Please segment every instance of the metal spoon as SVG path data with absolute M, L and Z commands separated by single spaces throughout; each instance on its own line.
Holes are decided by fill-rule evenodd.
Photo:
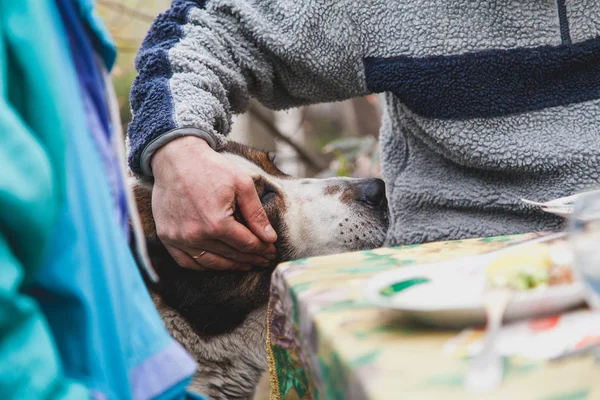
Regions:
M 501 327 L 504 313 L 514 294 L 513 290 L 506 288 L 498 288 L 492 287 L 487 289 L 484 295 L 484 302 L 487 318 L 487 330 L 482 350 L 472 363 L 466 377 L 465 384 L 466 389 L 471 392 L 486 392 L 494 390 L 499 387 L 502 381 L 504 368 L 503 357 L 496 351 L 495 344 L 495 340 Z

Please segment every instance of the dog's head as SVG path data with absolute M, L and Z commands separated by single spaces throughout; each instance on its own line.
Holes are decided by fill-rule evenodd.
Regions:
M 384 183 L 378 179 L 355 179 L 343 178 L 321 179 L 297 179 L 284 174 L 275 165 L 267 153 L 261 152 L 236 143 L 230 142 L 222 153 L 253 178 L 257 192 L 268 217 L 279 237 L 276 243 L 277 257 L 274 263 L 300 258 L 378 247 L 383 243 L 388 225 L 388 214 Z M 182 315 L 200 334 L 206 336 L 217 335 L 231 330 L 243 322 L 249 312 L 267 303 L 272 269 L 257 268 L 250 271 L 197 271 L 179 267 L 158 238 L 152 214 L 151 197 L 151 188 L 136 184 L 134 191 L 147 242 L 150 259 L 160 279 L 159 284 L 150 284 L 155 292 L 172 308 Z M 237 211 L 234 217 L 244 224 L 243 218 Z
M 276 244 L 279 261 L 379 247 L 383 244 L 388 224 L 388 210 L 384 182 L 379 179 L 332 178 L 328 179 L 297 179 L 283 173 L 274 165 L 273 160 L 268 154 L 234 143 L 229 142 L 224 155 L 253 178 L 257 192 L 269 219 L 280 238 Z

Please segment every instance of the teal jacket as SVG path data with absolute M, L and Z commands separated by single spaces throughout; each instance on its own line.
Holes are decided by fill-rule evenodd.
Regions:
M 185 388 L 195 369 L 194 361 L 167 333 L 153 305 L 127 244 L 127 215 L 132 212 L 124 186 L 118 152 L 112 144 L 120 141 L 114 103 L 107 76 L 115 58 L 115 50 L 103 27 L 93 15 L 91 0 L 20 0 L 0 2 L 0 203 L 0 399 L 7 399 L 175 399 L 186 398 Z

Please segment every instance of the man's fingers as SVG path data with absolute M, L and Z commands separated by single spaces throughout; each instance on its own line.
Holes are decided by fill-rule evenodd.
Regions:
M 215 254 L 240 264 L 240 269 L 242 264 L 249 264 L 255 266 L 267 267 L 271 264 L 269 260 L 259 255 L 247 253 L 243 253 L 224 243 L 218 240 L 208 240 L 210 241 L 205 241 L 201 244 L 202 248 L 208 249 L 208 252 Z M 186 252 L 192 256 L 200 254 L 202 250 L 192 248 L 182 247 Z M 204 256 L 196 258 L 198 260 Z
M 239 263 L 223 257 L 219 255 L 207 251 L 203 253 L 199 252 L 201 255 L 195 258 L 195 262 L 205 269 L 212 270 L 250 270 L 252 267 L 252 265 L 248 264 Z
M 223 232 L 227 234 L 219 238 L 222 241 L 242 253 L 251 253 L 260 255 L 270 260 L 275 259 L 275 248 L 273 244 L 263 242 L 248 229 L 247 227 L 231 218 L 226 226 L 223 227 Z
M 223 257 L 210 252 L 197 249 L 185 248 L 185 251 L 181 249 L 167 245 L 166 246 L 167 249 L 176 262 L 182 267 L 199 271 L 216 270 L 248 270 L 252 268 L 251 264 L 242 263 L 227 259 Z
M 175 247 L 169 245 L 165 245 L 166 248 L 178 265 L 185 268 L 197 270 L 202 271 L 207 270 L 199 264 L 187 253 Z
M 259 254 L 245 253 L 237 250 L 224 242 L 216 240 L 212 240 L 206 242 L 203 246 L 212 252 L 225 258 L 244 264 L 248 264 L 266 267 L 270 265 L 270 261 L 266 258 Z
M 273 228 L 270 223 L 262 205 L 259 199 L 252 179 L 248 177 L 239 180 L 237 187 L 238 192 L 236 197 L 237 205 L 249 228 L 261 241 L 268 243 L 272 243 L 277 240 L 277 236 Z

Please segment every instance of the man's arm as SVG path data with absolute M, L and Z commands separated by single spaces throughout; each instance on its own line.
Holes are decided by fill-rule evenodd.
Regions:
M 137 59 L 138 76 L 132 88 L 131 103 L 134 116 L 128 132 L 130 147 L 129 164 L 134 173 L 140 176 L 155 176 L 152 206 L 159 237 L 175 260 L 182 266 L 200 269 L 246 269 L 253 265 L 269 265 L 275 254 L 274 242 L 276 237 L 259 200 L 250 177 L 217 153 L 230 130 L 232 114 L 244 112 L 252 95 L 271 108 L 278 109 L 316 102 L 339 100 L 368 93 L 363 71 L 364 35 L 357 31 L 348 14 L 348 5 L 333 0 L 327 5 L 315 0 L 233 0 L 191 1 L 175 0 L 169 10 L 157 18 L 146 38 Z M 247 228 L 234 220 L 233 212 L 238 207 L 247 223 Z
M 317 102 L 334 101 L 367 94 L 362 61 L 365 51 L 364 35 L 352 22 L 346 2 L 332 1 L 327 4 L 312 0 L 239 0 L 187 1 L 175 0 L 167 12 L 159 16 L 148 33 L 137 59 L 138 76 L 131 91 L 131 103 L 134 117 L 128 131 L 131 149 L 129 160 L 130 166 L 137 175 L 152 175 L 150 160 L 155 151 L 170 140 L 185 135 L 194 135 L 205 139 L 213 149 L 219 149 L 230 130 L 232 113 L 245 112 L 250 97 L 255 97 L 270 108 L 279 109 Z

